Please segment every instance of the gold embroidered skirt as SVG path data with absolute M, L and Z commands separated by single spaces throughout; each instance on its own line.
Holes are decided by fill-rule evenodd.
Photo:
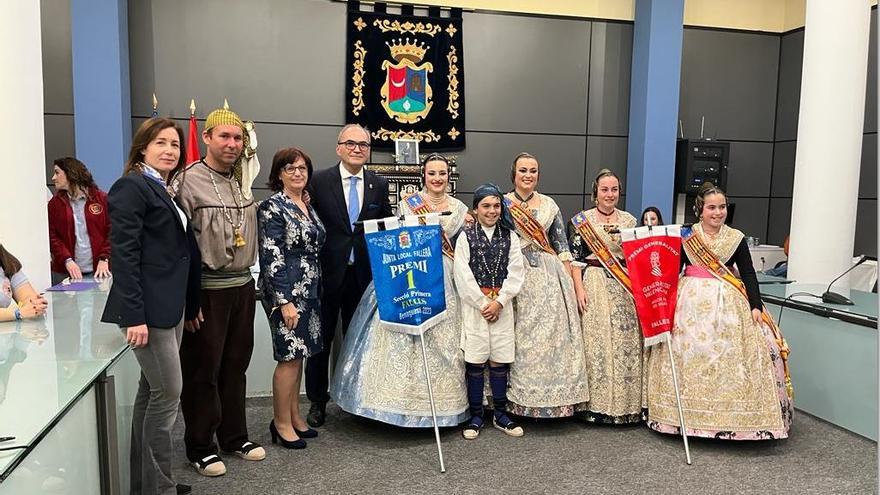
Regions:
M 589 421 L 620 424 L 642 421 L 645 405 L 645 359 L 643 351 L 643 339 L 632 298 L 618 282 L 607 276 L 604 268 L 591 266 L 585 269 L 583 278 L 587 301 L 587 309 L 583 315 L 582 326 L 590 391 L 590 400 L 586 407 L 585 418 Z
M 787 438 L 792 416 L 792 405 L 785 392 L 783 366 L 778 347 L 769 329 L 754 322 L 747 301 L 734 289 L 727 284 L 712 278 L 685 277 L 680 280 L 672 343 L 686 425 L 689 435 L 740 440 Z M 648 388 L 649 428 L 666 433 L 679 433 L 679 419 L 666 344 L 659 344 L 652 349 L 649 359 L 649 379 Z

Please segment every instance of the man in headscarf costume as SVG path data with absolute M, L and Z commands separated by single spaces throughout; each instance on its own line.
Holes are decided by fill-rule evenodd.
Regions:
M 265 458 L 265 449 L 248 439 L 245 409 L 246 373 L 254 346 L 255 285 L 250 270 L 257 257 L 257 223 L 255 202 L 244 194 L 242 180 L 242 153 L 247 144 L 247 134 L 244 124 L 236 113 L 225 108 L 215 110 L 208 115 L 202 137 L 206 147 L 205 157 L 189 165 L 174 185 L 181 205 L 192 220 L 202 258 L 201 307 L 200 317 L 187 323 L 181 346 L 181 363 L 183 378 L 181 402 L 186 426 L 184 438 L 187 458 L 199 474 L 218 477 L 227 471 L 218 451 L 233 453 L 246 460 L 258 461 Z

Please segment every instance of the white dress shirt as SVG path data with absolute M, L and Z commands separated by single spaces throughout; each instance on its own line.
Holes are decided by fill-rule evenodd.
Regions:
M 513 361 L 515 345 L 515 311 L 511 302 L 521 290 L 525 276 L 525 267 L 519 239 L 515 232 L 510 233 L 510 245 L 508 254 L 507 277 L 503 282 L 496 300 L 502 307 L 498 319 L 491 324 L 482 316 L 481 309 L 493 301 L 482 292 L 469 265 L 471 252 L 466 233 L 462 232 L 457 238 L 453 266 L 453 275 L 457 292 L 461 301 L 460 312 L 462 327 L 461 347 L 465 352 L 465 362 L 479 363 L 489 359 L 499 362 L 508 363 Z M 490 239 L 496 227 L 480 226 Z
M 351 174 L 346 168 L 340 161 L 339 167 L 342 183 L 343 194 L 347 209 L 349 206 L 349 188 L 352 175 L 359 178 L 356 186 L 361 207 L 360 206 L 359 211 L 363 209 L 364 199 L 364 172 L 362 167 L 357 174 Z
M 462 301 L 467 305 L 477 310 L 477 315 L 484 306 L 493 300 L 483 294 L 469 266 L 470 256 L 470 248 L 466 235 L 463 233 L 457 237 L 455 253 L 454 274 L 457 290 Z M 508 276 L 503 282 L 496 300 L 506 309 L 511 308 L 510 302 L 520 292 L 525 276 L 525 269 L 519 239 L 515 232 L 511 232 L 511 241 L 508 254 Z M 489 240 L 494 233 L 496 226 L 487 227 L 480 225 Z M 510 316 L 512 321 L 512 312 Z

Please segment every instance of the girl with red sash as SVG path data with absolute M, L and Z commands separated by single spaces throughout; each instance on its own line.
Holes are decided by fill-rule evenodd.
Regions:
M 682 231 L 684 275 L 680 281 L 671 345 L 677 369 L 681 400 L 688 435 L 735 440 L 757 440 L 787 438 L 794 410 L 786 388 L 785 359 L 789 350 L 773 322 L 764 312 L 755 272 L 743 233 L 726 225 L 727 199 L 723 191 L 707 182 L 701 189 L 694 205 L 700 222 Z M 665 349 L 658 349 L 649 357 L 648 427 L 660 432 L 679 435 L 679 420 L 669 360 Z M 738 279 L 733 270 L 734 264 L 740 273 Z
M 526 270 L 523 286 L 516 299 L 515 334 L 515 358 L 511 367 L 507 409 L 512 413 L 521 416 L 544 418 L 572 416 L 589 398 L 580 322 L 569 266 L 572 257 L 568 247 L 564 223 L 558 206 L 552 198 L 538 193 L 539 165 L 535 157 L 527 153 L 520 153 L 513 161 L 511 173 L 514 190 L 504 196 L 520 239 Z
M 572 219 L 573 233 L 569 242 L 576 260 L 572 269 L 579 308 L 582 314 L 582 327 L 591 399 L 583 411 L 583 418 L 590 422 L 617 424 L 637 423 L 644 419 L 645 397 L 645 376 L 642 335 L 630 289 L 629 277 L 624 266 L 619 229 L 636 227 L 637 220 L 630 214 L 617 208 L 620 192 L 619 178 L 610 170 L 602 169 L 593 182 L 592 195 L 596 207 L 580 213 Z

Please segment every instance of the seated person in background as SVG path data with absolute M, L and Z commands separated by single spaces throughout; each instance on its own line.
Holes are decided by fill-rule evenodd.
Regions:
M 69 276 L 72 279 L 80 279 L 85 274 L 93 274 L 97 277 L 110 276 L 109 258 L 110 254 L 109 232 L 110 223 L 107 211 L 107 195 L 97 187 L 91 174 L 83 163 L 73 157 L 65 157 L 54 160 L 52 180 L 57 191 L 48 204 L 51 263 L 51 269 L 53 273 L 53 283 L 57 283 Z
M 767 275 L 775 276 L 780 277 L 787 277 L 787 260 L 778 263 L 771 269 L 764 272 Z M 783 250 L 786 257 L 788 257 L 789 253 L 789 236 L 786 236 L 785 240 L 783 244 Z
M 648 206 L 642 213 L 640 222 L 639 226 L 651 226 L 664 225 L 663 221 L 662 216 L 658 208 L 653 206 Z
M 20 320 L 44 315 L 47 308 L 47 301 L 35 291 L 22 270 L 21 263 L 0 244 L 0 322 L 7 321 Z

